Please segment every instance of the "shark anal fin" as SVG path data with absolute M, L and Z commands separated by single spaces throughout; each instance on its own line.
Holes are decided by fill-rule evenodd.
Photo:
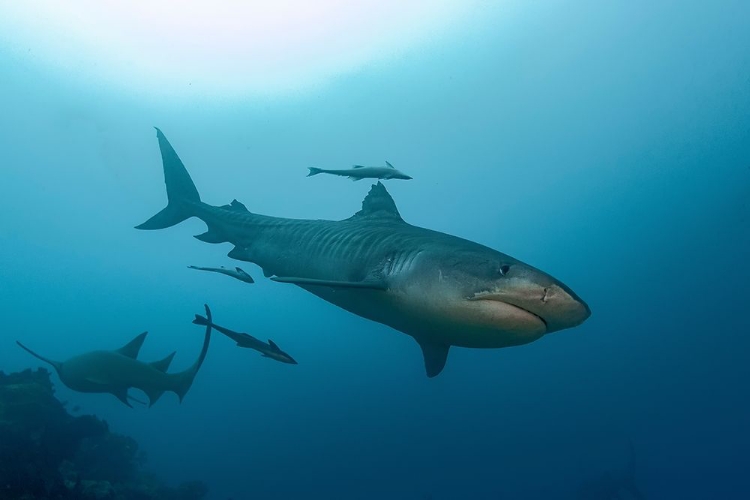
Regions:
M 221 243 L 228 241 L 225 237 L 218 232 L 213 230 L 209 228 L 205 233 L 193 236 L 199 240 L 208 243 L 216 244 Z
M 147 332 L 143 332 L 127 344 L 119 349 L 114 351 L 122 355 L 133 359 L 137 359 L 140 350 L 142 345 L 146 338 Z
M 345 281 L 325 280 L 308 278 L 290 277 L 280 277 L 272 277 L 271 280 L 282 283 L 289 283 L 299 285 L 303 285 L 326 286 L 336 288 L 354 288 L 380 290 L 387 290 L 387 286 L 384 282 L 371 280 L 357 281 Z
M 247 249 L 248 248 L 236 246 L 226 255 L 232 259 L 244 261 L 248 262 L 252 262 Z
M 423 353 L 425 367 L 427 376 L 430 378 L 437 376 L 444 369 L 449 351 L 450 346 L 445 344 L 424 340 L 417 339 Z
M 166 372 L 170 365 L 176 353 L 177 352 L 173 352 L 163 359 L 158 361 L 147 363 L 156 369 L 162 372 Z

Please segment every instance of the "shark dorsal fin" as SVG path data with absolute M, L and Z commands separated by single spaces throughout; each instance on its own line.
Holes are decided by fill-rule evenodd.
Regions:
M 386 160 L 385 163 L 388 168 L 395 169 L 391 163 Z
M 382 183 L 378 182 L 372 186 L 368 194 L 362 202 L 362 209 L 356 213 L 354 217 L 373 217 L 391 219 L 401 221 L 403 220 L 400 215 L 394 201 Z
M 170 365 L 176 353 L 177 352 L 173 352 L 161 360 L 147 363 L 158 370 L 162 372 L 166 372 Z
M 417 339 L 418 342 L 423 352 L 425 368 L 427 376 L 431 378 L 437 376 L 443 369 L 446 363 L 450 346 L 448 345 L 426 340 Z
M 269 338 L 268 343 L 273 349 L 280 350 L 277 344 L 270 339 Z
M 147 332 L 143 332 L 127 344 L 119 349 L 114 351 L 124 356 L 132 358 L 137 359 L 140 350 L 142 345 L 146 338 Z

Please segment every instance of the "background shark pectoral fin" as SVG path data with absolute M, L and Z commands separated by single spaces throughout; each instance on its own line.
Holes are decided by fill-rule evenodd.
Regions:
M 282 283 L 289 283 L 299 285 L 304 285 L 325 286 L 337 288 L 355 288 L 379 290 L 387 290 L 387 285 L 384 281 L 374 280 L 352 281 L 347 281 L 325 280 L 308 278 L 292 277 L 281 277 L 277 276 L 271 278 L 271 280 Z
M 140 350 L 146 337 L 147 332 L 143 332 L 132 340 L 127 344 L 119 349 L 114 351 L 122 355 L 133 359 L 137 359 Z
M 422 349 L 427 377 L 431 378 L 434 377 L 441 373 L 446 363 L 450 347 L 449 345 L 421 339 L 416 339 Z

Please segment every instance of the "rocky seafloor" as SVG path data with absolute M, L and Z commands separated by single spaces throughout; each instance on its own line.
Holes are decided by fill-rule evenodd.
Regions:
M 55 396 L 49 372 L 44 369 L 8 374 L 0 373 L 0 500 L 20 499 L 135 500 L 198 500 L 207 497 L 207 488 L 203 482 L 188 482 L 175 487 L 167 486 L 145 468 L 145 455 L 132 438 L 111 432 L 105 422 L 93 416 L 72 416 Z

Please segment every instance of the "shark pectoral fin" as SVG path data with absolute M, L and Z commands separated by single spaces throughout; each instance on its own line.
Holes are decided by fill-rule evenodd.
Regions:
M 162 372 L 166 372 L 170 365 L 177 351 L 173 352 L 163 359 L 158 361 L 147 363 L 158 370 Z
M 379 290 L 387 290 L 387 284 L 382 281 L 371 280 L 355 281 L 346 281 L 324 280 L 307 278 L 291 277 L 280 277 L 276 276 L 271 278 L 271 280 L 282 283 L 289 283 L 299 285 L 305 285 L 326 286 L 336 288 L 355 288 Z
M 450 346 L 448 345 L 426 340 L 416 339 L 422 349 L 427 377 L 431 378 L 434 377 L 441 373 L 446 363 Z
M 143 332 L 127 344 L 119 349 L 114 351 L 124 356 L 129 357 L 136 360 L 142 345 L 146 338 L 147 332 Z
M 129 401 L 128 392 L 128 388 L 123 388 L 125 389 L 115 390 L 117 391 L 112 391 L 111 394 L 118 398 L 122 403 L 131 408 L 133 408 Z
M 204 242 L 214 244 L 223 243 L 227 241 L 226 237 L 219 233 L 219 232 L 209 228 L 205 233 L 193 236 L 197 239 Z

